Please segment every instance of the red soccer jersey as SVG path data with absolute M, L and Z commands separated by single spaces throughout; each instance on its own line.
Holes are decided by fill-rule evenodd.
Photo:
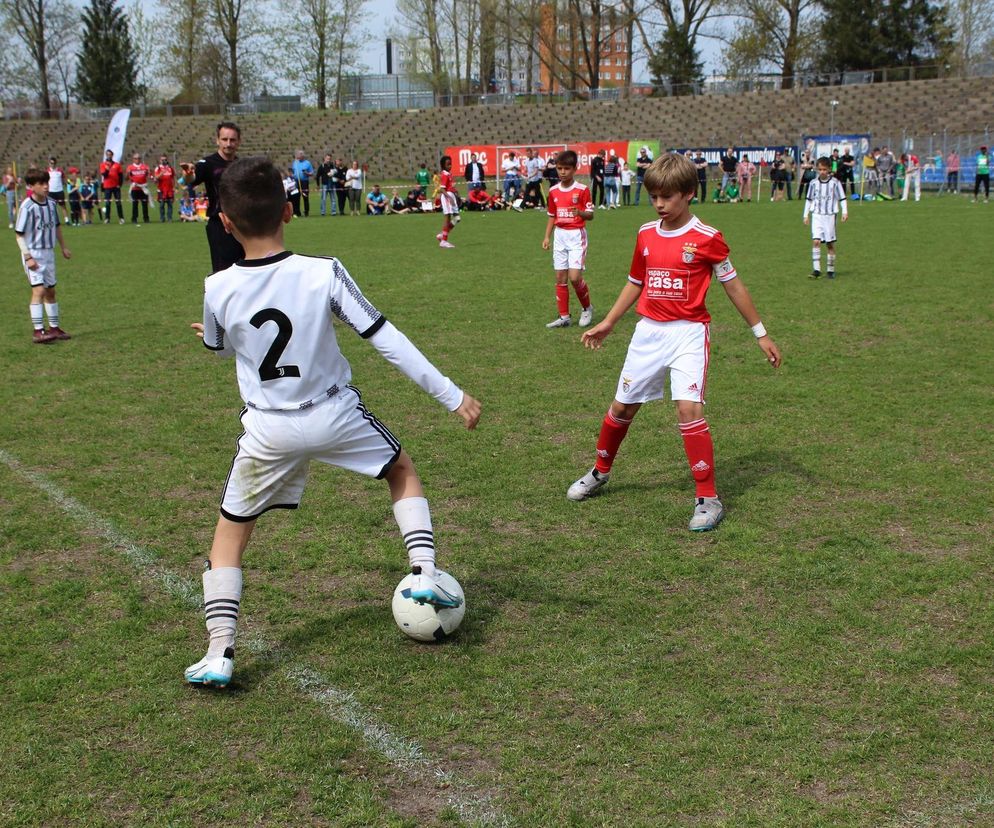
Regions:
M 584 185 L 575 181 L 569 188 L 563 188 L 561 184 L 556 184 L 551 187 L 548 196 L 547 203 L 548 207 L 547 214 L 555 219 L 555 226 L 565 229 L 584 229 L 586 220 L 580 216 L 574 214 L 574 209 L 585 212 L 593 210 L 594 206 L 591 199 L 589 189 Z
M 170 198 L 174 196 L 174 191 L 175 173 L 171 165 L 163 165 L 159 164 L 154 171 L 154 176 L 157 182 L 157 188 L 159 196 L 163 198 Z
M 122 172 L 122 168 L 117 161 L 111 162 L 105 161 L 100 164 L 99 170 L 102 181 L 102 187 L 105 189 L 112 189 L 120 187 Z
M 143 163 L 137 164 L 132 163 L 127 169 L 127 177 L 135 188 L 148 184 L 150 172 L 148 166 Z
M 660 221 L 645 224 L 639 229 L 628 280 L 643 289 L 635 310 L 641 315 L 659 321 L 687 320 L 706 323 L 711 320 L 704 301 L 713 273 L 722 283 L 736 277 L 736 272 L 728 257 L 729 249 L 720 232 L 693 217 L 687 224 L 675 231 L 663 230 Z
M 455 188 L 453 185 L 453 179 L 451 171 L 443 170 L 440 173 L 440 185 L 443 192 L 456 192 Z

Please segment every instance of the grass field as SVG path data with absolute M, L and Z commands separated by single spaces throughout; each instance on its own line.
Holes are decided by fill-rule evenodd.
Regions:
M 0 471 L 0 825 L 537 826 L 994 826 L 994 586 L 992 512 L 994 306 L 990 297 L 993 207 L 930 198 L 920 204 L 855 204 L 840 234 L 837 281 L 810 281 L 809 239 L 796 204 L 704 205 L 699 215 L 720 227 L 786 364 L 774 373 L 718 286 L 708 302 L 714 317 L 708 416 L 716 442 L 718 485 L 729 515 L 716 533 L 687 533 L 693 491 L 670 403 L 645 407 L 628 436 L 605 494 L 581 505 L 567 502 L 564 489 L 587 468 L 635 319 L 626 319 L 600 353 L 580 348 L 577 329 L 547 331 L 555 303 L 541 215 L 468 215 L 453 234 L 454 250 L 437 249 L 435 217 L 310 219 L 287 228 L 290 249 L 341 256 L 372 301 L 440 367 L 484 403 L 482 426 L 472 434 L 343 327 L 340 338 L 366 402 L 404 442 L 428 487 L 441 561 L 465 587 L 469 611 L 456 639 L 439 646 L 416 645 L 397 630 L 388 605 L 407 564 L 383 484 L 315 467 L 301 510 L 265 515 L 249 548 L 236 679 L 225 693 L 186 687 L 181 673 L 205 648 L 198 579 L 239 426 L 234 366 L 205 352 L 187 326 L 199 318 L 208 253 L 200 226 L 96 227 L 65 231 L 75 258 L 60 265 L 59 299 L 70 342 L 31 345 L 27 290 L 10 233 L 0 294 L 3 366 Z M 626 275 L 635 229 L 652 216 L 646 208 L 599 213 L 591 226 L 588 277 L 598 317 L 611 305 Z

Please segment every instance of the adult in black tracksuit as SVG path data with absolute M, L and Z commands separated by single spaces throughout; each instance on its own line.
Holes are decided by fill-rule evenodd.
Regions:
M 348 189 L 346 185 L 346 175 L 348 168 L 340 159 L 336 159 L 334 175 L 336 182 L 336 192 L 338 208 L 338 213 L 342 216 L 346 215 L 345 210 L 345 205 L 348 198 Z
M 245 257 L 244 249 L 234 236 L 226 232 L 219 217 L 221 210 L 218 186 L 221 176 L 228 165 L 236 159 L 240 141 L 240 128 L 232 122 L 220 122 L 216 129 L 217 152 L 193 164 L 184 162 L 180 166 L 183 172 L 182 183 L 192 187 L 203 184 L 208 199 L 207 224 L 206 230 L 212 261 L 212 273 L 225 269 Z
M 604 206 L 605 198 L 604 181 L 605 151 L 601 150 L 590 160 L 591 190 L 591 199 L 592 203 L 598 206 Z

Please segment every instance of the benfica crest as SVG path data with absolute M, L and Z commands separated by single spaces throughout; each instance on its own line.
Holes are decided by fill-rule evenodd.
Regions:
M 695 258 L 697 250 L 697 245 L 690 243 L 683 245 L 682 252 L 682 261 L 688 264 L 693 262 Z

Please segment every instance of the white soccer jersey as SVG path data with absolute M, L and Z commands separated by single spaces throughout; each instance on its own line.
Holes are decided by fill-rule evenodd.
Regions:
M 804 209 L 804 218 L 811 213 L 822 215 L 834 215 L 839 211 L 840 205 L 843 216 L 847 214 L 847 202 L 844 188 L 838 179 L 831 177 L 825 182 L 818 177 L 809 182 Z
M 351 367 L 339 349 L 333 325 L 335 316 L 372 344 L 382 355 L 447 408 L 454 411 L 462 402 L 462 391 L 445 377 L 367 300 L 343 265 L 335 258 L 296 255 L 287 250 L 264 259 L 242 261 L 205 279 L 204 345 L 222 356 L 235 355 L 237 377 L 241 396 L 248 406 L 262 410 L 300 410 L 337 395 L 351 380 Z
M 18 210 L 15 231 L 24 236 L 29 250 L 53 250 L 57 239 L 56 230 L 60 223 L 59 216 L 54 199 L 47 199 L 44 203 L 40 203 L 30 196 L 22 202 Z

